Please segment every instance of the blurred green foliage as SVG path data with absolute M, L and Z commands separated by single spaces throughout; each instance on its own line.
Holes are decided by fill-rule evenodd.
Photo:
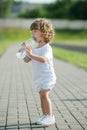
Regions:
M 76 1 L 72 0 L 56 0 L 56 2 L 49 4 L 45 4 L 42 6 L 43 5 L 36 6 L 36 8 L 32 10 L 25 10 L 24 12 L 20 12 L 18 16 L 18 17 L 31 18 L 44 17 L 48 18 L 52 18 L 54 19 L 56 18 L 65 19 L 63 18 L 68 19 L 80 19 L 87 20 L 87 0 L 74 0 Z
M 33 18 L 42 17 L 51 18 L 56 19 L 54 18 L 63 19 L 72 19 L 70 20 L 76 19 L 80 19 L 87 20 L 87 0 L 57 0 L 53 3 L 47 4 L 40 5 L 42 4 L 36 5 L 36 7 L 34 9 L 30 10 L 31 9 L 22 10 L 19 12 L 18 13 L 18 17 L 25 18 Z M 5 18 L 5 17 L 9 17 L 9 15 L 12 10 L 13 5 L 18 8 L 20 8 L 22 3 L 23 2 L 18 1 L 20 2 L 18 2 L 14 0 L 0 0 L 0 17 Z
M 11 5 L 12 7 L 13 0 L 0 0 L 0 16 L 1 18 L 5 18 L 9 16 L 11 9 Z

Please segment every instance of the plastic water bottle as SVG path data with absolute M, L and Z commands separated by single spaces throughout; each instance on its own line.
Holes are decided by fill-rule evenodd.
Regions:
M 31 45 L 31 46 L 35 46 L 36 44 L 36 42 L 34 38 L 30 38 L 32 39 L 27 39 L 29 40 L 25 41 L 25 47 L 23 51 L 18 51 L 16 54 L 17 58 L 20 59 L 24 59 L 27 55 L 26 51 L 25 50 L 26 46 Z M 19 50 L 23 47 L 21 46 Z

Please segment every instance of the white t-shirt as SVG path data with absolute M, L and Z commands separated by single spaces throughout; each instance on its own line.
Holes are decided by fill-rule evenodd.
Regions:
M 53 88 L 55 83 L 56 83 L 56 77 L 53 66 L 53 58 L 52 49 L 50 45 L 49 44 L 45 44 L 45 45 L 39 48 L 33 47 L 32 49 L 32 53 L 40 56 L 43 56 L 49 59 L 44 63 L 42 63 L 32 59 L 31 62 L 32 60 L 33 78 L 35 85 L 36 90 L 39 91 L 42 89 L 51 89 Z

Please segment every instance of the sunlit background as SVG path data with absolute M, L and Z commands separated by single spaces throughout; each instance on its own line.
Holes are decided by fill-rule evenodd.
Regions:
M 31 23 L 34 19 L 39 17 L 44 18 L 50 19 L 55 29 L 55 38 L 53 41 L 52 45 L 54 53 L 54 57 L 55 55 L 56 57 L 72 63 L 76 65 L 84 68 L 87 69 L 87 0 L 9 0 L 3 1 L 5 0 L 0 0 L 0 55 L 5 51 L 8 46 L 8 45 L 16 43 L 16 44 L 20 44 L 27 39 L 31 37 L 30 30 L 29 32 L 29 27 Z

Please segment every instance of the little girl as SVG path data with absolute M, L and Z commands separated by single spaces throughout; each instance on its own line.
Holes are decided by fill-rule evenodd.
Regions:
M 30 29 L 32 33 L 32 37 L 34 38 L 37 43 L 37 46 L 35 47 L 28 46 L 26 47 L 26 51 L 27 55 L 26 56 L 23 60 L 27 63 L 30 61 L 32 62 L 33 72 L 33 80 L 35 84 L 35 88 L 37 92 L 38 90 L 39 96 L 40 94 L 41 107 L 43 115 L 36 121 L 38 125 L 39 124 L 46 125 L 50 125 L 55 123 L 55 118 L 52 112 L 52 108 L 51 99 L 49 98 L 49 94 L 54 87 L 56 82 L 56 78 L 53 66 L 53 58 L 52 49 L 50 45 L 50 43 L 54 36 L 54 30 L 50 21 L 46 19 L 42 18 L 43 19 L 37 19 L 31 24 Z

